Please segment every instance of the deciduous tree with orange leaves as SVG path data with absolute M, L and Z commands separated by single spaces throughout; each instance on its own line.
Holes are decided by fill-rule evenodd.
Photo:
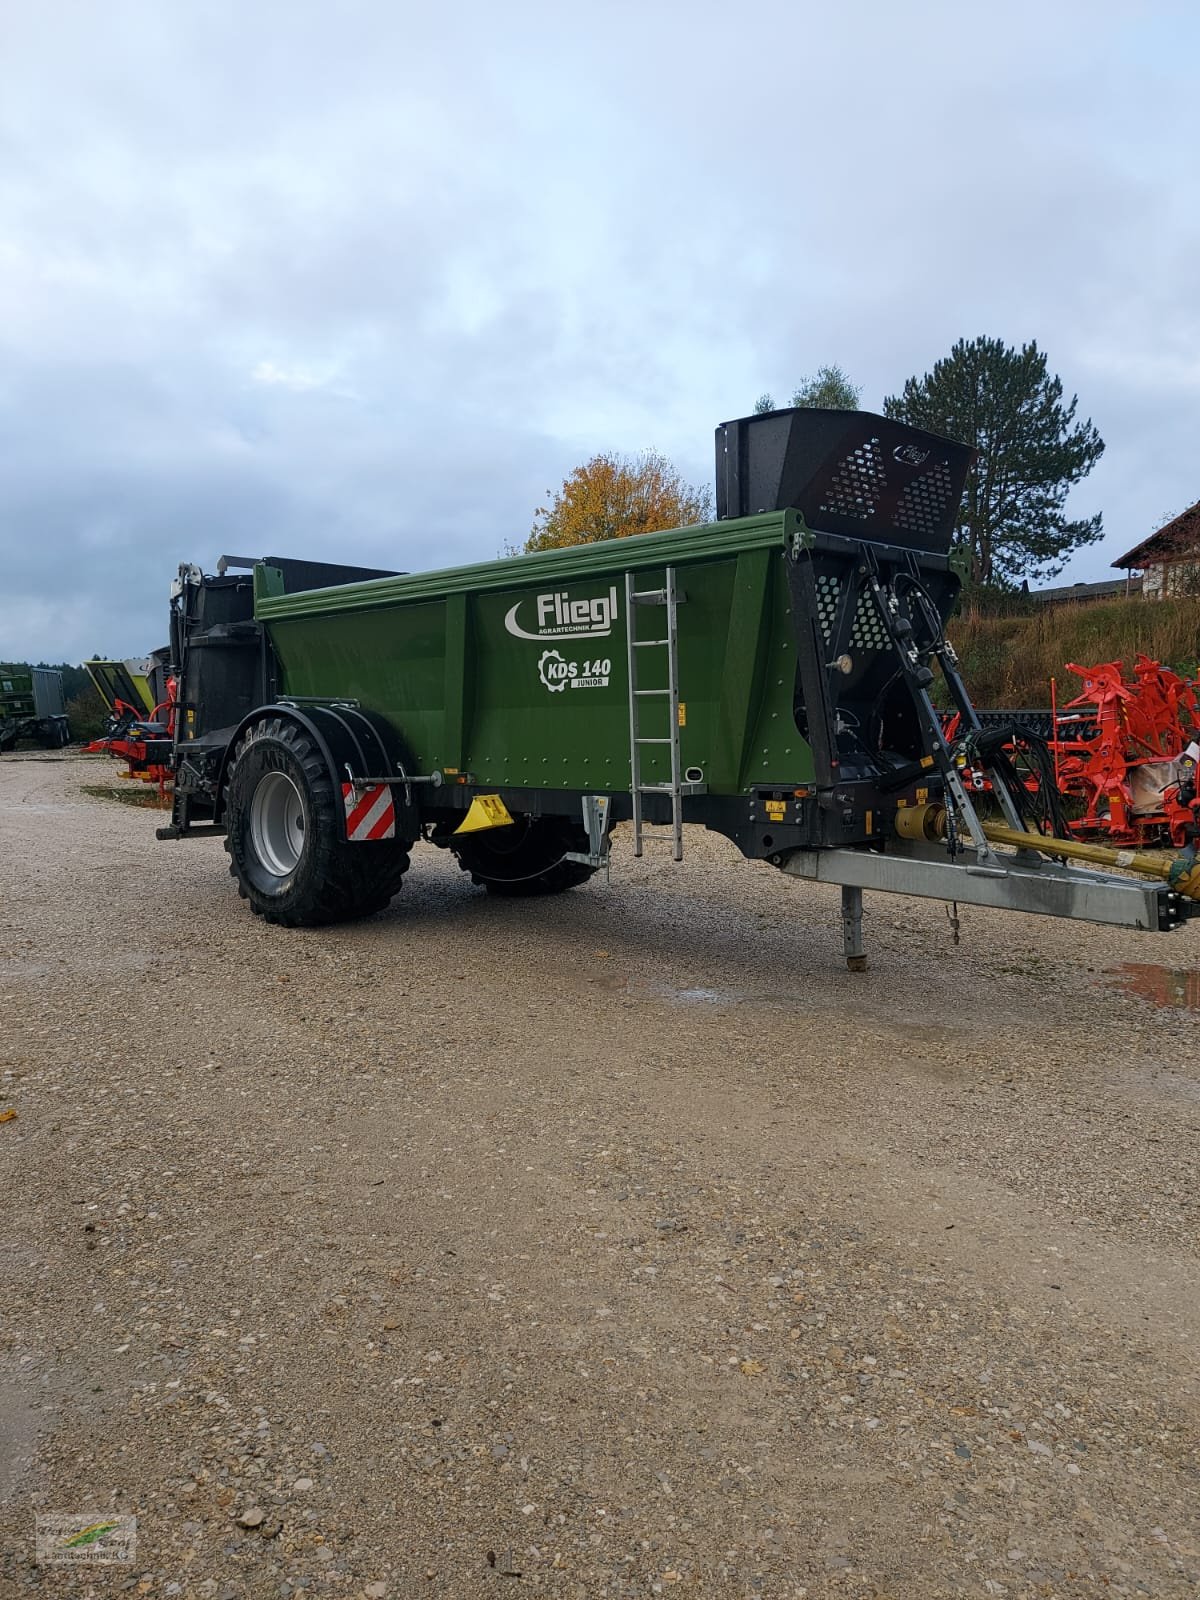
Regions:
M 532 533 L 523 547 L 525 554 L 694 524 L 712 518 L 712 491 L 686 483 L 671 462 L 660 454 L 648 450 L 635 457 L 611 453 L 597 454 L 569 474 L 557 492 L 547 491 L 548 505 L 537 508 Z

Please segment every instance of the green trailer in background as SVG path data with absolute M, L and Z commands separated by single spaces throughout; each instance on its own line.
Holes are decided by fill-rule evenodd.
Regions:
M 182 567 L 172 593 L 170 669 L 180 681 L 173 743 L 174 813 L 161 838 L 223 834 L 239 890 L 267 920 L 297 926 L 368 914 L 393 898 L 418 837 L 451 850 L 475 881 L 495 894 L 528 895 L 573 888 L 606 864 L 612 824 L 631 820 L 635 853 L 659 837 L 681 858 L 686 822 L 725 833 L 746 854 L 795 875 L 842 884 L 846 957 L 862 965 L 861 890 L 878 889 L 1148 928 L 1174 927 L 1190 908 L 1175 884 L 1147 885 L 1044 858 L 1026 788 L 985 745 L 944 630 L 960 586 L 950 547 L 970 449 L 868 413 L 796 410 L 740 419 L 717 428 L 717 523 L 418 575 L 389 574 L 281 558 L 221 558 L 216 575 Z M 945 678 L 975 763 L 989 771 L 1005 823 L 1030 840 L 1013 855 L 996 850 L 959 775 L 963 750 L 948 747 L 929 692 L 936 670 Z
M 21 739 L 31 739 L 48 749 L 60 749 L 70 741 L 70 731 L 65 706 L 61 670 L 49 668 L 33 668 L 28 671 L 18 671 L 0 666 L 0 753 L 11 751 Z

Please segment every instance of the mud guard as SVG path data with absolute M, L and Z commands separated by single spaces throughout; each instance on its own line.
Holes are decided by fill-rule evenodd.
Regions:
M 269 716 L 294 723 L 312 738 L 323 758 L 333 782 L 343 794 L 348 784 L 358 792 L 388 783 L 395 811 L 395 833 L 411 840 L 419 835 L 419 818 L 411 791 L 404 779 L 413 775 L 401 739 L 385 718 L 349 704 L 317 704 L 285 699 L 259 707 L 243 719 L 230 738 L 223 755 L 217 781 L 217 822 L 221 821 L 226 771 L 233 751 L 247 728 Z M 347 839 L 345 809 L 340 818 L 341 836 Z

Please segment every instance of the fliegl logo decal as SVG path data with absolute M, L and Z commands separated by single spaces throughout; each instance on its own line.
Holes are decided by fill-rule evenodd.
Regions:
M 617 587 L 612 585 L 607 595 L 595 598 L 572 600 L 566 591 L 538 594 L 533 601 L 519 601 L 509 609 L 505 617 L 506 631 L 519 638 L 537 640 L 555 637 L 584 639 L 609 637 L 618 614 Z M 523 606 L 532 603 L 536 611 L 536 628 L 532 632 L 521 625 L 517 615 Z
M 540 682 L 552 693 L 573 689 L 599 688 L 608 686 L 611 672 L 611 658 L 590 659 L 579 661 L 566 659 L 557 649 L 543 651 L 538 664 Z

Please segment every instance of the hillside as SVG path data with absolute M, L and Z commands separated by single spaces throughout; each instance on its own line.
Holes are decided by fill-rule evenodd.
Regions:
M 1084 666 L 1121 658 L 1129 667 L 1140 650 L 1188 676 L 1195 676 L 1200 658 L 1200 600 L 1186 599 L 1158 602 L 1124 599 L 1088 604 L 1063 604 L 1018 615 L 990 616 L 967 612 L 952 618 L 946 632 L 959 654 L 965 682 L 974 701 L 981 707 L 1044 707 L 1050 704 L 1049 679 L 1057 677 L 1059 704 L 1073 698 L 1083 686 L 1065 665 L 1072 660 Z

